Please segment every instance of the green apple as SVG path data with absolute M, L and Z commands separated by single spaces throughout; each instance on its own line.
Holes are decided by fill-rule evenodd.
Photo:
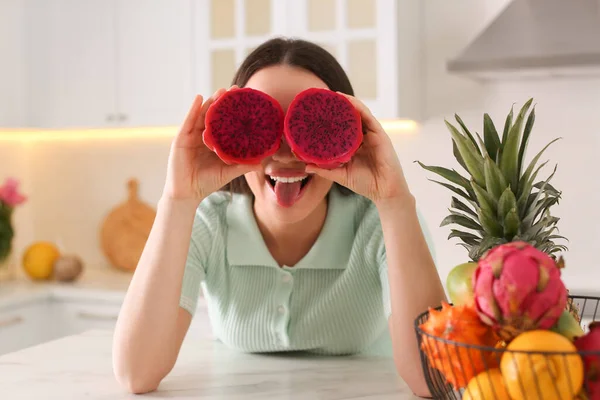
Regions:
M 456 266 L 449 273 L 446 280 L 446 285 L 451 302 L 455 305 L 470 304 L 473 300 L 473 295 L 472 278 L 478 264 L 475 262 L 468 262 Z

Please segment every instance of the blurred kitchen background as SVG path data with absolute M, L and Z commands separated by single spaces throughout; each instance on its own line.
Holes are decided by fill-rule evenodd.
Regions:
M 358 95 L 386 125 L 435 243 L 436 263 L 444 280 L 451 267 L 468 259 L 464 249 L 447 238 L 451 227 L 438 227 L 450 204 L 449 192 L 426 179 L 432 176 L 412 161 L 456 168 L 449 134 L 443 122 L 458 113 L 472 130 L 482 133 L 482 115 L 487 111 L 499 126 L 514 103 L 516 108 L 534 96 L 537 116 L 528 151 L 528 160 L 552 138 L 563 137 L 544 154 L 550 160 L 544 176 L 558 163 L 554 186 L 563 191 L 563 200 L 555 209 L 561 233 L 570 239 L 565 281 L 573 291 L 599 292 L 600 266 L 594 256 L 600 242 L 600 182 L 595 175 L 600 163 L 600 77 L 593 72 L 600 63 L 600 3 L 593 0 L 211 0 L 0 0 L 0 181 L 11 175 L 19 179 L 29 200 L 15 212 L 15 255 L 37 240 L 56 242 L 63 251 L 80 255 L 88 270 L 111 268 L 99 245 L 99 229 L 109 210 L 127 199 L 126 183 L 131 177 L 140 181 L 139 196 L 153 207 L 161 194 L 170 142 L 196 94 L 210 95 L 217 87 L 228 86 L 237 65 L 254 46 L 275 35 L 296 36 L 316 41 L 336 55 L 350 75 Z

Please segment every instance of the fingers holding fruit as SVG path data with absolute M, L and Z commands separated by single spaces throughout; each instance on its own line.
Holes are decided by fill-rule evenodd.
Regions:
M 376 202 L 401 197 L 408 193 L 400 163 L 390 140 L 379 122 L 364 103 L 352 96 L 324 89 L 312 88 L 298 94 L 288 109 L 285 121 L 285 139 L 296 156 L 307 164 L 307 172 L 315 173 L 325 178 L 336 182 Z
M 295 95 L 285 114 L 278 101 L 268 94 L 256 89 L 234 87 L 218 94 L 218 98 L 207 108 L 204 126 L 201 122 L 203 144 L 227 165 L 258 165 L 265 159 L 275 154 L 284 139 L 295 157 L 307 165 L 306 171 L 339 183 L 358 193 L 366 196 L 375 201 L 404 195 L 409 190 L 406 186 L 398 158 L 388 136 L 368 108 L 356 98 L 323 88 L 309 88 Z M 240 171 L 244 168 L 238 167 L 234 171 Z
M 204 102 L 202 96 L 197 96 L 171 148 L 167 175 L 167 179 L 163 193 L 168 198 L 175 199 L 192 200 L 198 202 L 236 177 L 259 167 L 255 163 L 248 167 L 241 166 L 237 163 L 230 162 L 215 150 L 224 142 L 227 146 L 228 138 L 223 136 L 213 140 L 210 131 L 220 126 L 228 126 L 219 116 L 220 98 L 226 94 L 234 92 L 237 87 L 233 87 L 228 90 L 222 88 L 218 90 Z
M 197 95 L 194 100 L 187 114 L 174 143 L 176 147 L 197 147 L 202 144 L 202 134 L 205 128 L 205 119 L 207 111 L 211 105 L 226 89 L 219 89 L 205 101 L 203 95 Z

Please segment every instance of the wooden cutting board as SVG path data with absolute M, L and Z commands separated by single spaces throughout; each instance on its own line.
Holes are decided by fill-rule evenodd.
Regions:
M 139 260 L 151 230 L 157 212 L 152 207 L 140 200 L 138 190 L 139 184 L 136 179 L 131 179 L 127 182 L 128 198 L 124 203 L 118 205 L 108 213 L 101 226 L 100 238 L 102 251 L 114 267 L 127 271 L 134 271 Z

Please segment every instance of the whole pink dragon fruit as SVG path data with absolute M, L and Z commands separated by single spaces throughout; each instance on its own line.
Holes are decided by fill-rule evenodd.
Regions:
M 552 327 L 566 308 L 567 298 L 567 290 L 561 279 L 559 267 L 550 256 L 525 242 L 516 241 L 491 248 L 479 261 L 473 277 L 475 307 L 482 321 L 494 328 L 501 338 L 508 342 L 523 331 L 535 329 L 548 329 Z
M 596 321 L 591 323 L 589 327 L 590 331 L 586 335 L 579 337 L 574 340 L 574 344 L 579 351 L 585 353 L 581 356 L 584 362 L 586 378 L 585 379 L 586 392 L 590 400 L 600 400 L 600 321 Z

